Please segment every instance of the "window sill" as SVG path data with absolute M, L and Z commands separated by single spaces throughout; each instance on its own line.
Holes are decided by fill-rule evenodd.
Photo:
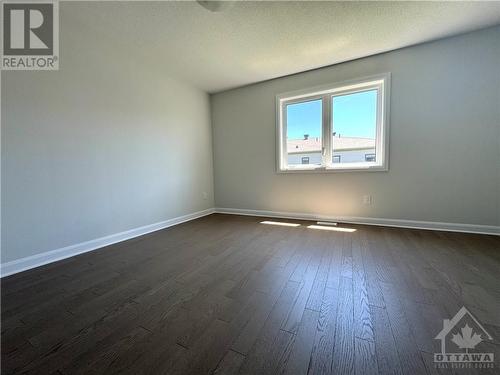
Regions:
M 277 174 L 299 173 L 307 173 L 305 174 L 314 173 L 329 173 L 360 172 L 384 172 L 388 171 L 388 167 L 381 165 L 373 165 L 371 166 L 355 166 L 337 167 L 333 167 L 300 168 L 296 168 L 278 169 Z

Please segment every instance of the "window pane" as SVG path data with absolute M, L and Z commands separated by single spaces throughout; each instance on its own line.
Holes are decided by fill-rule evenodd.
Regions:
M 287 146 L 287 161 L 288 165 L 301 165 L 306 164 L 321 165 L 322 161 L 322 99 L 314 100 L 286 105 L 286 115 L 287 121 L 286 128 L 287 132 L 286 136 Z
M 370 90 L 356 93 L 333 97 L 332 100 L 332 129 L 333 133 L 332 138 L 332 163 L 353 163 L 376 162 L 376 156 L 375 144 L 376 132 L 377 90 Z

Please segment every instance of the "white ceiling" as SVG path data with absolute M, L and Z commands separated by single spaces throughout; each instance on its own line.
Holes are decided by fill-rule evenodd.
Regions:
M 101 42 L 122 50 L 126 58 L 137 58 L 157 69 L 209 92 L 214 92 L 333 64 L 498 24 L 500 24 L 500 2 L 305 2 L 238 2 L 220 12 L 212 12 L 193 2 L 61 2 L 61 18 L 73 19 Z

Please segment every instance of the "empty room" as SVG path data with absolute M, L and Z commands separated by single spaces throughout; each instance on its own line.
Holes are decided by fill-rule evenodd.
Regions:
M 6 0 L 1 3 L 1 327 L 1 374 L 88 374 L 288 374 L 292 375 L 339 374 L 500 374 L 500 2 L 256 1 L 102 1 Z

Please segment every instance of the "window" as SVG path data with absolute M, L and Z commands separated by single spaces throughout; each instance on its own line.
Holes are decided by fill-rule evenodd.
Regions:
M 278 95 L 276 103 L 277 107 L 277 163 L 279 172 L 375 170 L 387 170 L 388 152 L 388 117 L 390 73 L 335 85 L 330 85 Z
M 368 162 L 375 162 L 376 160 L 376 154 L 372 153 L 368 153 L 370 154 L 365 154 L 365 161 Z

